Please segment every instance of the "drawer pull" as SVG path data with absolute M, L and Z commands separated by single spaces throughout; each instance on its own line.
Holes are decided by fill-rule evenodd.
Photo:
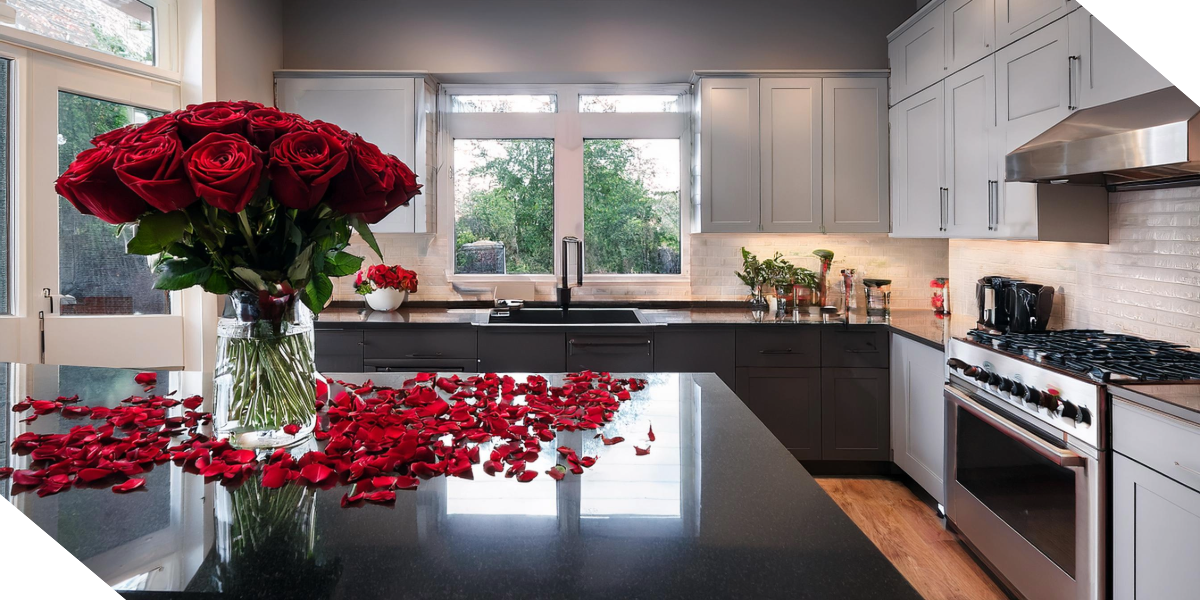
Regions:
M 578 341 L 572 338 L 568 343 L 573 346 L 578 347 L 635 347 L 648 345 L 652 342 L 650 340 L 621 342 L 594 342 Z
M 1174 461 L 1174 465 L 1196 476 L 1200 476 L 1200 471 L 1191 468 L 1184 465 L 1177 461 Z
M 861 353 L 865 354 L 870 353 L 877 353 L 880 351 L 874 348 L 870 349 L 861 350 L 846 348 L 848 349 L 844 349 L 844 353 L 849 353 L 856 354 Z
M 788 348 L 784 349 L 777 349 L 773 350 L 769 349 L 764 350 L 760 350 L 759 353 L 765 355 L 773 355 L 792 354 L 793 352 L 792 348 Z
M 417 354 L 412 354 L 406 355 L 407 358 L 422 359 L 436 358 L 440 358 L 444 355 L 440 351 L 435 353 Z

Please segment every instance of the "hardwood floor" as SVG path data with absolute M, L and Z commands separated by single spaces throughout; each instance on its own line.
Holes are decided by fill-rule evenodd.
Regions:
M 860 528 L 926 600 L 1006 600 L 1008 596 L 979 567 L 959 543 L 954 534 L 946 530 L 938 516 L 899 481 L 881 478 L 838 478 L 825 477 L 816 479 L 822 487 Z

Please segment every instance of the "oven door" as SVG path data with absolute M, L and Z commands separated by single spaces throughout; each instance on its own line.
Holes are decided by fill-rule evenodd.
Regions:
M 1061 441 L 1056 441 L 991 406 L 980 396 L 948 384 L 944 390 L 947 403 L 947 516 L 966 541 L 1019 596 L 1031 600 L 1099 600 L 1102 596 L 1100 492 L 1098 460 Z

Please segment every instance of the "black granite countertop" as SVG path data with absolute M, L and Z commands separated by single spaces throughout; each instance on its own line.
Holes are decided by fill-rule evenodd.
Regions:
M 642 374 L 651 384 L 620 410 L 605 432 L 641 440 L 650 421 L 658 437 L 651 455 L 635 456 L 630 442 L 607 447 L 579 432 L 564 432 L 548 445 L 565 444 L 601 458 L 591 470 L 558 482 L 544 476 L 527 483 L 477 473 L 474 480 L 434 478 L 399 496 L 393 506 L 340 507 L 343 489 L 222 487 L 166 463 L 146 474 L 146 491 L 120 496 L 106 489 L 76 489 L 42 498 L 28 492 L 10 497 L 12 481 L 0 481 L 0 493 L 108 583 L 140 591 L 122 591 L 129 598 L 431 598 L 435 597 L 672 598 L 722 597 L 916 600 L 918 594 L 767 429 L 715 374 Z M 48 398 L 79 393 L 85 405 L 116 405 L 119 399 L 144 392 L 133 381 L 134 371 L 31 365 L 18 367 L 14 397 Z M 203 379 L 198 373 L 159 373 L 158 393 L 190 394 Z M 14 431 L 65 432 L 78 422 L 47 415 L 30 424 L 18 423 Z M 264 523 L 295 542 L 256 545 L 247 532 L 249 523 Z M 0 465 L 25 467 L 29 458 L 12 455 L 4 442 Z M 396 386 L 412 374 L 375 374 L 377 382 Z M 532 467 L 544 471 L 554 453 L 546 451 Z M 341 375 L 349 381 L 365 380 L 367 375 Z
M 872 325 L 889 327 L 892 331 L 940 350 L 944 349 L 949 329 L 949 317 L 941 318 L 930 310 L 918 309 L 895 309 L 886 317 L 869 316 L 861 309 L 839 314 L 823 314 L 815 310 L 794 313 L 782 318 L 757 316 L 748 309 L 723 307 L 719 308 L 653 308 L 641 310 L 647 321 L 646 326 L 700 326 L 745 325 L 780 326 L 791 325 L 845 325 L 849 326 Z M 321 313 L 316 325 L 320 329 L 375 328 L 391 328 L 401 326 L 433 327 L 474 326 L 487 326 L 489 308 L 402 308 L 394 312 L 379 312 L 364 308 L 331 307 Z

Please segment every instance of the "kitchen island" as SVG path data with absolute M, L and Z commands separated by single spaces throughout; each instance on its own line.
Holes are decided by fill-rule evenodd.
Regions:
M 146 475 L 146 491 L 120 496 L 106 489 L 76 489 L 43 498 L 28 493 L 11 496 L 12 481 L 0 481 L 0 492 L 101 577 L 131 598 L 250 597 L 309 598 L 498 597 L 668 598 L 727 597 L 917 599 L 917 593 L 726 385 L 713 374 L 646 373 L 649 385 L 626 403 L 603 432 L 629 441 L 607 447 L 583 432 L 560 432 L 529 468 L 541 472 L 553 465 L 555 445 L 566 445 L 598 458 L 594 467 L 556 482 L 545 475 L 527 483 L 475 471 L 474 480 L 439 477 L 421 482 L 418 490 L 399 492 L 394 506 L 341 507 L 343 488 L 263 490 L 252 481 L 240 487 L 224 487 L 165 463 Z M 45 398 L 79 393 L 83 404 L 115 406 L 121 398 L 144 393 L 130 371 L 18 364 L 9 397 Z M 156 392 L 193 393 L 204 380 L 198 373 L 160 372 Z M 49 433 L 86 423 L 48 415 L 13 429 Z M 398 386 L 412 373 L 332 374 L 336 378 Z M 5 442 L 0 465 L 24 467 L 29 457 L 14 456 Z M 635 455 L 633 445 L 644 446 L 651 422 L 656 436 L 649 455 Z M 318 449 L 315 441 L 295 452 Z

